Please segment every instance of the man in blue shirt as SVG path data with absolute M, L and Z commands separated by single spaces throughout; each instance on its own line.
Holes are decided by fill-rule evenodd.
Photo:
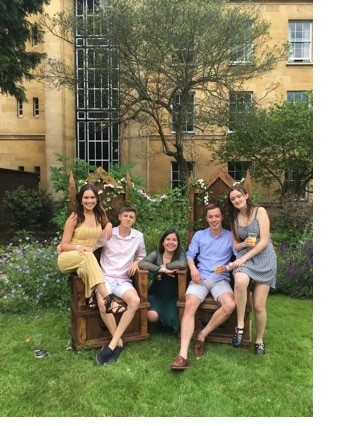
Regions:
M 215 204 L 208 204 L 206 208 L 206 217 L 209 227 L 195 233 L 190 243 L 186 256 L 191 275 L 191 279 L 186 292 L 184 312 L 181 323 L 180 353 L 170 365 L 171 370 L 183 370 L 190 366 L 188 358 L 188 348 L 194 332 L 195 324 L 195 314 L 199 306 L 210 292 L 215 300 L 219 305 L 219 309 L 214 313 L 205 327 L 197 333 L 194 352 L 197 357 L 202 355 L 207 335 L 214 330 L 228 318 L 235 308 L 234 294 L 230 284 L 229 271 L 233 269 L 233 265 L 230 260 L 234 253 L 231 232 L 222 227 L 223 215 L 220 207 Z

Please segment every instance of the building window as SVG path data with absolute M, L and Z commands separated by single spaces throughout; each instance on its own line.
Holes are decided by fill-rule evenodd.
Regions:
M 23 115 L 23 102 L 21 101 L 17 101 L 17 115 L 18 117 L 22 117 Z
M 119 71 L 118 60 L 115 47 L 106 38 L 104 29 L 99 24 L 95 14 L 105 4 L 104 0 L 76 0 L 75 5 L 75 12 L 78 22 L 75 29 L 75 42 L 76 86 L 75 91 L 76 111 L 77 157 L 96 167 L 102 166 L 107 172 L 113 164 L 119 164 L 120 158 L 120 128 L 118 123 L 119 111 Z
M 247 170 L 251 167 L 251 162 L 245 161 L 237 161 L 235 162 L 228 162 L 228 173 L 235 181 L 240 182 L 241 180 L 242 179 L 246 177 Z
M 234 132 L 236 127 L 235 122 L 236 124 L 236 119 L 238 115 L 250 110 L 253 102 L 253 92 L 231 92 L 229 96 L 229 133 Z
M 171 189 L 176 188 L 181 186 L 181 177 L 179 164 L 176 162 L 172 162 L 171 165 Z M 189 171 L 189 176 L 192 172 L 193 174 L 193 163 L 191 162 L 187 162 L 187 166 Z
M 38 45 L 39 39 L 39 35 L 38 28 L 37 24 L 34 24 L 32 27 L 31 39 L 32 47 L 37 47 Z
M 286 190 L 292 194 L 294 194 L 298 197 L 299 201 L 308 201 L 309 196 L 306 185 L 305 184 L 305 175 L 304 177 L 301 173 L 294 171 L 285 171 Z
M 34 168 L 34 172 L 40 174 L 40 166 L 35 166 Z
M 288 61 L 295 63 L 308 63 L 312 62 L 312 23 L 309 21 L 289 21 L 288 26 L 288 41 L 290 45 L 290 55 Z
M 25 171 L 25 170 L 24 166 L 18 166 L 18 170 L 21 171 Z
M 288 91 L 287 94 L 287 101 L 288 103 L 297 102 L 309 102 L 309 97 L 307 93 L 303 91 Z
M 181 131 L 185 133 L 194 133 L 194 107 L 195 97 L 194 93 L 188 93 L 184 100 L 181 93 L 176 93 L 172 101 L 173 116 L 172 123 L 172 131 L 175 132 L 179 131 L 178 126 L 181 126 Z
M 39 99 L 36 97 L 34 97 L 33 100 L 33 116 L 35 117 L 39 117 Z
M 253 22 L 248 20 L 247 27 L 243 32 L 235 35 L 240 41 L 235 40 L 235 44 L 231 47 L 230 52 L 230 61 L 233 63 L 246 63 L 250 61 L 253 53 L 254 45 L 252 39 L 252 34 Z

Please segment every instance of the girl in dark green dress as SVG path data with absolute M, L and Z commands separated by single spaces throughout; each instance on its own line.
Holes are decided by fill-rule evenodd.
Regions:
M 179 317 L 178 308 L 176 304 L 178 299 L 178 283 L 176 273 L 177 270 L 187 269 L 187 264 L 185 252 L 181 250 L 179 233 L 174 229 L 168 229 L 161 237 L 158 245 L 158 249 L 153 251 L 139 262 L 139 268 L 149 270 L 151 284 L 149 288 L 148 295 L 150 305 L 148 313 L 148 321 L 151 323 L 161 323 L 161 325 L 171 327 L 176 334 L 179 329 Z

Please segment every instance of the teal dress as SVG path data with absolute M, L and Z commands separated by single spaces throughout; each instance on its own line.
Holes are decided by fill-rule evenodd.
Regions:
M 157 250 L 152 252 L 139 262 L 139 268 L 149 270 L 150 285 L 148 292 L 148 297 L 150 305 L 149 310 L 153 310 L 158 313 L 160 322 L 163 326 L 171 327 L 176 334 L 179 329 L 179 313 L 177 305 L 178 295 L 178 280 L 176 274 L 172 277 L 164 273 L 158 273 L 160 267 L 163 263 L 163 255 Z M 185 252 L 181 252 L 179 258 L 165 265 L 169 270 L 177 269 L 181 270 L 187 268 L 187 262 Z

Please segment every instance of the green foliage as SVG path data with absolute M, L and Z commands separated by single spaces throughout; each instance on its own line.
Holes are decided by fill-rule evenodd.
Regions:
M 56 153 L 56 161 L 62 163 L 61 166 L 57 167 L 56 166 L 50 167 L 51 180 L 53 187 L 56 192 L 62 192 L 64 200 L 68 202 L 69 195 L 68 194 L 68 188 L 70 170 L 71 172 L 72 170 L 75 182 L 81 181 L 85 181 L 88 176 L 96 170 L 96 166 L 90 165 L 85 161 L 75 157 L 69 157 L 62 154 Z
M 243 111 L 232 112 L 231 120 L 234 131 L 228 135 L 227 139 L 214 146 L 214 154 L 213 158 L 221 161 L 225 158 L 244 158 L 251 162 L 251 178 L 268 186 L 273 182 L 278 183 L 280 197 L 291 193 L 297 198 L 301 198 L 306 187 L 313 177 L 313 97 L 311 92 L 307 102 L 298 102 L 277 104 L 264 108 L 254 105 L 244 113 Z M 210 148 L 215 144 L 211 143 Z
M 16 233 L 12 241 L 18 245 L 0 246 L 0 310 L 5 311 L 18 312 L 43 306 L 68 306 L 68 276 L 62 274 L 58 271 L 56 257 L 56 246 L 59 241 L 55 238 L 50 241 L 44 240 L 40 242 L 34 240 L 33 235 L 37 235 L 37 229 L 26 231 L 24 227 Z M 272 238 L 276 247 L 278 262 L 277 291 L 298 298 L 313 298 L 312 263 L 312 245 L 311 206 L 305 203 L 298 207 L 294 204 L 281 204 L 276 208 L 270 207 L 269 214 L 272 219 Z M 197 223 L 189 223 L 190 203 L 190 190 L 199 189 L 197 203 L 202 211 L 205 202 L 213 201 L 214 194 L 208 191 L 202 179 L 196 180 L 189 187 L 185 186 L 173 189 L 167 189 L 165 195 L 152 195 L 137 187 L 133 178 L 128 201 L 136 206 L 138 213 L 135 228 L 141 231 L 144 235 L 147 253 L 155 249 L 162 234 L 166 229 L 173 227 L 180 232 L 182 248 L 187 249 L 187 235 L 191 226 L 194 230 L 202 228 L 202 219 Z M 61 222 L 60 233 L 62 231 L 67 212 L 66 204 L 62 203 L 55 216 Z M 24 195 L 19 190 L 16 197 L 11 198 L 13 203 L 21 201 L 25 206 L 17 207 L 20 211 L 27 205 L 33 205 L 32 196 L 23 203 Z M 114 168 L 112 172 L 118 183 L 122 181 L 129 170 Z M 57 181 L 56 185 L 60 185 L 66 175 L 66 171 L 62 168 L 53 176 Z M 87 170 L 82 162 L 77 162 L 76 172 L 83 181 L 88 177 L 78 172 Z M 226 208 L 226 201 L 223 195 L 218 201 Z M 41 225 L 39 229 L 46 231 Z
M 313 215 L 313 204 L 304 202 L 292 202 L 288 201 L 286 202 L 282 201 L 280 204 L 273 203 L 267 207 L 270 219 L 270 225 L 272 232 L 286 233 L 289 237 L 293 234 L 302 234 L 312 219 Z
M 138 217 L 135 226 L 137 229 L 144 233 L 146 247 L 148 252 L 156 249 L 159 240 L 164 231 L 170 228 L 175 228 L 180 234 L 182 247 L 186 250 L 187 240 L 187 232 L 189 224 L 188 218 L 188 214 L 190 210 L 186 187 L 180 187 L 182 188 L 168 189 L 164 195 L 160 196 L 151 196 L 140 190 L 132 189 L 130 193 L 130 200 L 136 207 L 138 211 Z
M 147 250 L 151 250 L 155 249 L 160 237 L 165 230 L 171 227 L 174 227 L 181 232 L 181 241 L 184 247 L 186 246 L 186 238 L 188 226 L 188 214 L 190 210 L 186 186 L 179 188 L 171 189 L 167 189 L 165 195 L 149 195 L 142 188 L 142 179 L 131 175 L 131 171 L 134 166 L 133 164 L 128 164 L 124 166 L 113 165 L 107 173 L 116 180 L 119 185 L 113 190 L 107 189 L 106 193 L 102 195 L 102 204 L 111 219 L 111 210 L 112 200 L 119 194 L 124 192 L 124 185 L 127 175 L 129 175 L 131 185 L 129 189 L 129 198 L 127 202 L 134 204 L 138 212 L 136 224 L 135 227 L 146 235 L 148 240 L 147 245 Z M 68 186 L 69 172 L 72 171 L 77 185 L 79 187 L 84 184 L 90 174 L 96 169 L 90 166 L 83 160 L 71 158 L 57 154 L 57 160 L 63 163 L 61 167 L 51 167 L 51 180 L 56 191 L 61 191 L 63 195 L 63 200 L 60 208 L 55 210 L 53 221 L 59 228 L 62 231 L 68 212 L 68 203 L 69 199 Z
M 277 258 L 278 266 L 276 290 L 279 293 L 283 293 L 295 298 L 309 299 L 313 299 L 313 235 L 312 224 L 311 222 L 299 239 L 292 240 L 288 240 L 277 246 Z
M 287 58 L 288 50 L 287 43 L 272 43 L 269 31 L 270 23 L 261 16 L 262 6 L 248 1 L 232 3 L 230 8 L 227 0 L 208 1 L 194 0 L 147 0 L 143 1 L 117 0 L 113 1 L 102 1 L 102 7 L 95 8 L 95 13 L 91 20 L 83 23 L 76 21 L 80 33 L 92 34 L 95 28 L 102 28 L 102 35 L 111 46 L 116 46 L 116 59 L 121 64 L 120 72 L 109 59 L 109 48 L 98 46 L 98 78 L 110 79 L 116 83 L 121 80 L 121 89 L 119 93 L 119 121 L 126 124 L 132 121 L 136 124 L 155 128 L 161 139 L 161 151 L 179 164 L 182 183 L 188 181 L 188 169 L 185 151 L 191 139 L 184 132 L 191 99 L 196 92 L 202 92 L 193 115 L 194 126 L 204 132 L 216 124 L 227 125 L 223 112 L 228 110 L 228 99 L 224 94 L 237 87 L 247 80 L 258 78 L 276 67 L 280 61 Z M 48 60 L 48 79 L 58 86 L 72 80 L 71 76 L 66 76 L 66 68 L 59 61 Z M 59 36 L 70 38 L 71 18 L 58 13 L 52 20 L 53 24 L 48 29 Z M 244 40 L 255 47 L 251 53 L 250 62 L 236 66 L 234 54 Z M 174 124 L 174 134 L 168 136 L 163 130 L 169 122 Z M 174 108 L 174 94 L 183 94 Z
M 54 205 L 50 194 L 48 194 L 45 190 L 37 189 L 27 189 L 22 185 L 13 190 L 4 192 L 3 205 L 10 210 L 13 218 L 12 224 L 16 229 L 21 230 L 25 229 L 38 231 L 43 229 L 46 230 L 51 228 L 52 219 L 54 212 Z
M 26 42 L 30 41 L 34 31 L 39 40 L 42 36 L 38 23 L 30 23 L 28 18 L 43 11 L 44 5 L 49 4 L 50 0 L 28 0 L 22 1 L 4 0 L 0 0 L 0 32 L 1 36 L 0 49 L 0 93 L 7 94 L 21 101 L 27 101 L 24 87 L 22 86 L 23 80 L 31 80 L 33 77 L 32 71 L 41 61 L 45 56 L 45 54 L 26 50 Z
M 28 236 L 24 240 L 19 240 L 17 245 L 0 246 L 0 311 L 15 312 L 36 311 L 42 307 L 68 307 L 69 295 L 68 275 L 62 275 L 59 271 L 57 265 L 57 256 L 56 247 L 58 243 L 57 238 L 40 242 Z

